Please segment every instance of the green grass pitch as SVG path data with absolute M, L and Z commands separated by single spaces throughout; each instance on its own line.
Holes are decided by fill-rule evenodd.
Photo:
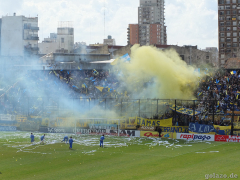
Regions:
M 46 141 L 44 145 L 39 145 L 41 133 L 34 133 L 35 137 L 35 145 L 31 145 L 29 136 L 30 132 L 0 132 L 0 180 L 7 180 L 71 180 L 77 179 L 96 180 L 100 179 L 109 180 L 137 179 L 156 180 L 160 179 L 167 180 L 197 180 L 206 179 L 204 174 L 225 174 L 229 176 L 233 173 L 238 175 L 240 180 L 240 164 L 239 160 L 240 154 L 240 143 L 206 142 L 193 142 L 179 141 L 170 139 L 136 138 L 123 137 L 105 136 L 104 148 L 99 148 L 99 140 L 100 136 L 86 135 L 73 135 L 74 142 L 73 145 L 73 150 L 69 150 L 69 146 L 61 141 L 65 134 L 46 134 Z

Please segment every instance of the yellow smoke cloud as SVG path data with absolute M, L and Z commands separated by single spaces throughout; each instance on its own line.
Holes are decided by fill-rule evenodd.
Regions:
M 122 62 L 120 61 L 116 67 L 121 73 L 119 77 L 120 81 L 124 83 L 128 90 L 128 92 L 132 92 L 136 98 L 151 98 L 174 99 L 193 99 L 194 97 L 193 93 L 197 86 L 199 79 L 200 74 L 196 72 L 194 67 L 187 65 L 179 56 L 175 50 L 161 51 L 154 47 L 146 46 L 141 47 L 138 45 L 134 45 L 131 50 L 131 59 L 130 63 Z M 148 82 L 151 81 L 147 87 L 146 86 L 146 82 Z

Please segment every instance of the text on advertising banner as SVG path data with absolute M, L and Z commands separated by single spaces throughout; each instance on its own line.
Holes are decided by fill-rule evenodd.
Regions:
M 198 134 L 182 133 L 177 133 L 176 138 L 179 139 L 190 140 L 194 140 L 209 141 L 214 141 L 215 139 L 214 140 L 214 135 L 208 134 Z

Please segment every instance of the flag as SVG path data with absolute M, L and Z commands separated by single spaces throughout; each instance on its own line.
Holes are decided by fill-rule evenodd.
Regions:
M 125 62 L 128 61 L 132 60 L 131 59 L 128 53 L 119 58 Z
M 79 88 L 73 85 L 71 86 L 74 87 L 78 89 Z
M 105 87 L 96 86 L 96 88 L 102 92 L 102 91 L 104 88 Z

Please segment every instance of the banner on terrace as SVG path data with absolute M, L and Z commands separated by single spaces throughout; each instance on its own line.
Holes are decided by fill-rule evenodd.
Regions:
M 189 123 L 189 133 L 198 133 L 211 134 L 228 135 L 230 134 L 231 128 L 232 127 L 228 126 L 209 125 L 194 123 Z
M 172 126 L 172 118 L 160 120 L 155 120 L 143 118 L 137 117 L 130 117 L 125 120 L 121 120 L 120 123 L 120 129 L 134 129 L 138 128 L 136 127 L 137 125 L 147 127 L 164 126 Z
M 189 133 L 189 127 L 187 126 L 163 126 L 162 128 L 161 126 L 162 132 L 169 132 L 184 133 Z
M 184 108 L 181 106 L 176 106 L 176 112 L 187 115 L 193 116 L 194 114 L 193 110 L 188 108 Z M 170 103 L 166 102 L 162 102 L 159 104 L 165 104 L 163 105 L 169 106 L 170 109 L 174 111 L 175 111 L 175 104 Z M 195 109 L 195 115 L 197 115 L 201 113 L 200 111 L 196 111 Z

